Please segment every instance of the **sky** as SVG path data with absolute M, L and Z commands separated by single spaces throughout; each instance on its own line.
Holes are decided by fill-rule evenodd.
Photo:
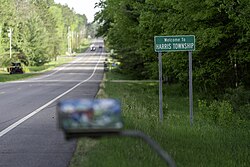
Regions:
M 88 20 L 88 22 L 92 22 L 94 19 L 94 15 L 98 10 L 99 9 L 94 9 L 95 3 L 100 1 L 98 0 L 54 0 L 55 3 L 59 3 L 63 5 L 67 4 L 71 9 L 73 7 L 75 12 L 79 14 L 85 14 Z

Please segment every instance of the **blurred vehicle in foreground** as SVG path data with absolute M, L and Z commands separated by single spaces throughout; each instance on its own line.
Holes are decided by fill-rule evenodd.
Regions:
M 123 124 L 121 112 L 121 106 L 119 101 L 114 99 L 71 99 L 67 100 L 61 101 L 57 104 L 57 111 L 58 125 L 60 129 L 62 129 L 65 135 L 66 139 L 78 138 L 83 137 L 99 138 L 105 136 L 123 136 L 136 137 L 144 140 L 148 144 L 149 144 L 154 151 L 171 167 L 176 167 L 175 163 L 171 157 L 153 140 L 148 136 L 141 131 L 131 130 L 122 130 L 124 124 Z

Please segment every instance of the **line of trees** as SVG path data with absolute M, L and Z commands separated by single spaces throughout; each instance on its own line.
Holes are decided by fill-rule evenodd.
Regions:
M 157 55 L 154 51 L 154 36 L 159 35 L 196 35 L 196 50 L 193 54 L 193 72 L 195 88 L 205 93 L 214 93 L 223 92 L 228 88 L 235 88 L 241 85 L 246 88 L 250 88 L 250 49 L 249 45 L 250 39 L 250 0 L 206 0 L 202 1 L 198 0 L 109 0 L 105 1 L 101 0 L 98 5 L 102 10 L 96 17 L 101 25 L 98 31 L 98 36 L 105 36 L 106 42 L 110 48 L 115 50 L 119 57 L 122 70 L 135 76 L 144 79 L 146 78 L 157 79 L 158 73 L 158 64 Z M 187 53 L 180 52 L 164 54 L 163 59 L 163 68 L 164 76 L 167 76 L 169 81 L 180 83 L 185 86 L 188 84 L 188 60 Z
M 53 0 L 1 0 L 0 5 L 0 66 L 5 66 L 11 61 L 18 60 L 27 65 L 41 65 L 54 59 L 61 54 L 65 54 L 68 50 L 69 52 L 68 45 L 70 39 L 71 48 L 70 52 L 79 48 L 81 42 L 87 35 L 87 19 L 85 15 L 76 14 L 74 10 L 65 5 L 55 4 Z M 9 53 L 10 47 L 10 38 L 8 35 L 8 29 L 12 29 L 12 52 L 13 54 L 11 58 Z

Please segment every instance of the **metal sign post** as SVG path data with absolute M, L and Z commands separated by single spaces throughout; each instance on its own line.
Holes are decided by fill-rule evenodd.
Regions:
M 160 118 L 161 122 L 163 120 L 162 101 L 162 52 L 167 52 L 184 51 L 188 51 L 189 53 L 189 102 L 190 122 L 191 126 L 193 123 L 193 93 L 192 74 L 192 53 L 195 49 L 195 36 L 193 35 L 179 35 L 177 36 L 155 36 L 154 39 L 154 44 L 155 52 L 158 52 L 159 62 L 159 102 Z
M 189 104 L 190 118 L 190 123 L 192 126 L 193 122 L 193 91 L 192 76 L 192 51 L 189 51 L 189 102 L 190 106 Z
M 162 86 L 162 52 L 160 52 L 158 53 L 159 65 L 159 110 L 160 122 L 163 122 L 163 101 L 162 103 L 163 99 Z

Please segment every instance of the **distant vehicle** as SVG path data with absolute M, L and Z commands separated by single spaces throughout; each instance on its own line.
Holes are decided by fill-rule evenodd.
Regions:
M 11 66 L 8 67 L 8 72 L 11 74 L 23 74 L 24 72 L 20 62 L 13 62 L 12 61 Z
M 102 49 L 103 47 L 103 45 L 99 45 L 99 48 Z
M 96 49 L 95 45 L 93 43 L 90 47 L 91 52 L 92 51 L 95 51 Z

